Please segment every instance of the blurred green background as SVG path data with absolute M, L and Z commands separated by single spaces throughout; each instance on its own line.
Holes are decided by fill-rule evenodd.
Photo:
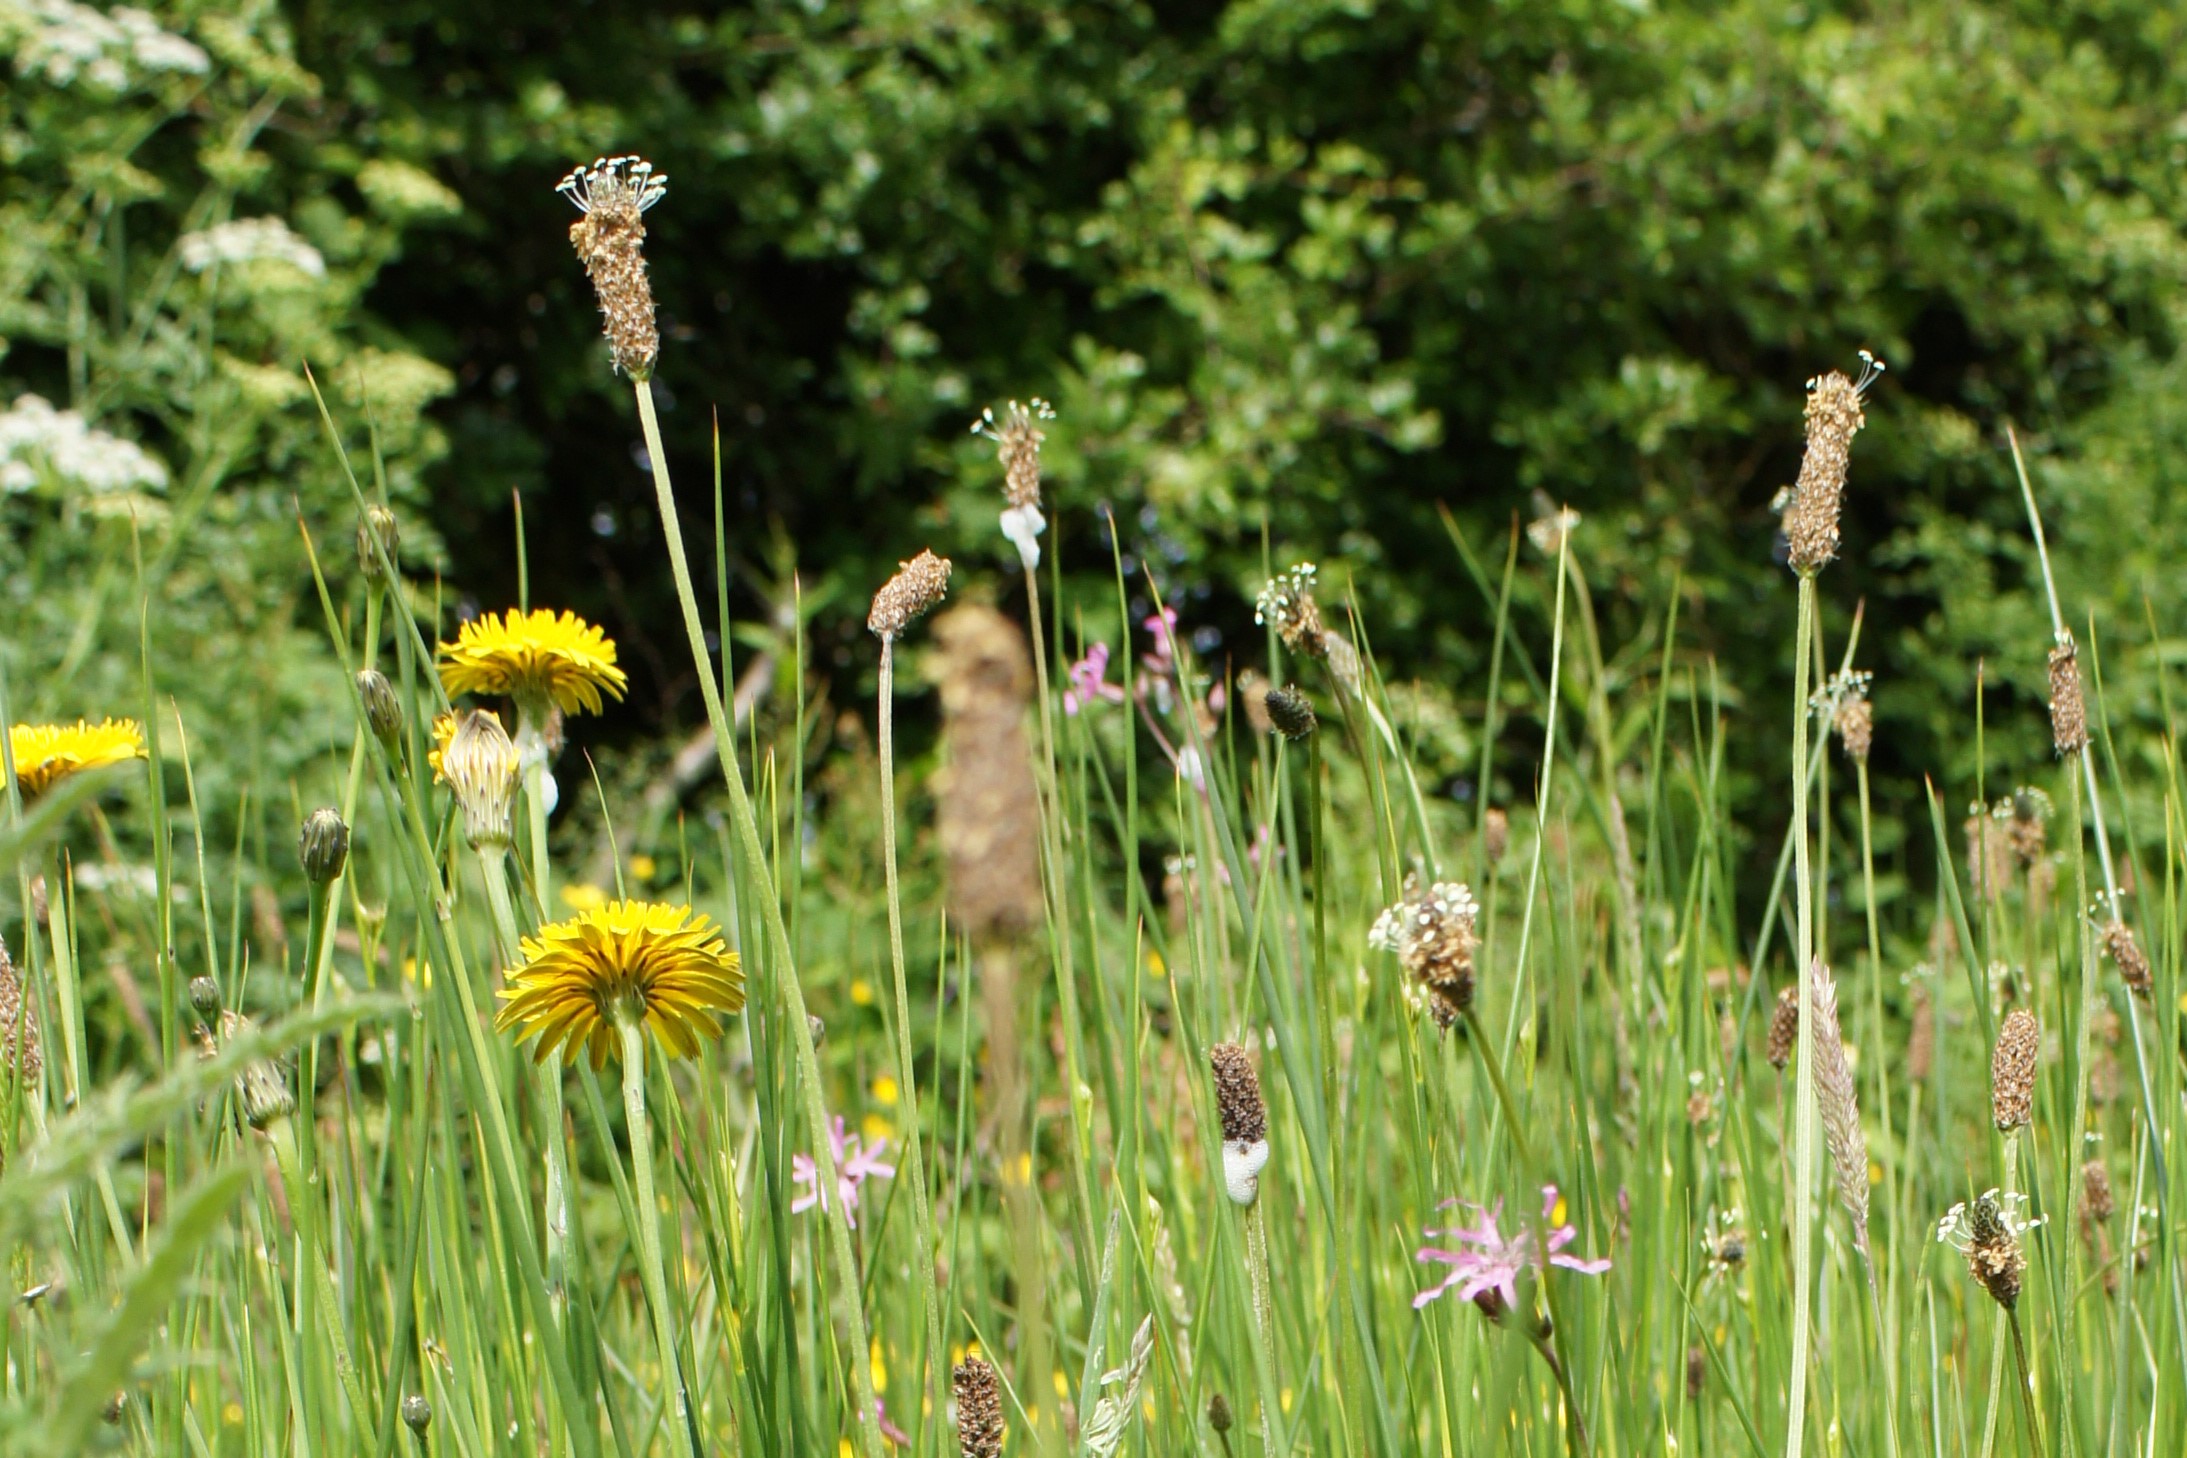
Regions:
M 13 718 L 141 711 L 140 653 L 195 733 L 251 748 L 254 774 L 302 775 L 347 733 L 296 516 L 339 574 L 352 571 L 350 500 L 301 372 L 308 364 L 360 461 L 379 451 L 419 609 L 442 617 L 514 598 L 521 499 L 533 600 L 578 609 L 621 642 L 632 696 L 590 739 L 656 765 L 698 719 L 626 388 L 611 377 L 555 180 L 599 153 L 642 151 L 671 179 L 648 241 L 665 340 L 657 383 L 700 560 L 713 549 L 705 464 L 719 420 L 734 617 L 769 642 L 797 570 L 818 669 L 848 698 L 871 686 L 865 595 L 920 545 L 958 556 L 964 586 L 1009 596 L 992 452 L 966 426 L 1006 396 L 1050 398 L 1050 543 L 1065 573 L 1108 578 L 1112 530 L 1212 659 L 1258 646 L 1250 606 L 1266 561 L 1318 560 L 1333 597 L 1352 584 L 1383 669 L 1477 722 L 1490 610 L 1445 530 L 1444 509 L 1494 576 L 1515 525 L 1569 501 L 1616 674 L 1645 683 L 1675 582 L 1681 680 L 1750 704 L 1734 784 L 1780 781 L 1792 595 L 1769 503 L 1797 468 L 1803 381 L 1870 348 L 1890 363 L 1855 455 L 1844 559 L 1824 579 L 1832 642 L 1865 599 L 1861 663 L 1877 671 L 1879 805 L 1909 807 L 1928 773 L 1956 806 L 2041 762 L 2044 614 L 2003 432 L 2018 425 L 2052 532 L 2069 613 L 2092 613 L 2113 717 L 2156 714 L 2148 624 L 2178 625 L 2173 477 L 2187 390 L 2176 348 L 2187 264 L 2187 80 L 2175 66 L 2187 13 L 2161 0 L 2084 4 L 1452 3 L 649 5 L 358 0 L 166 5 L 141 22 L 59 0 L 0 0 L 0 411 L 33 394 L 156 456 L 165 479 L 88 483 L 30 444 L 0 492 L 0 654 Z M 199 794 L 219 808 L 244 768 L 209 764 Z M 1517 621 L 1536 645 L 1547 613 L 1524 575 Z M 1518 793 L 1537 726 L 1511 725 Z M 1964 733 L 1984 664 L 1986 737 Z M 1454 744 L 1444 794 L 1475 796 Z

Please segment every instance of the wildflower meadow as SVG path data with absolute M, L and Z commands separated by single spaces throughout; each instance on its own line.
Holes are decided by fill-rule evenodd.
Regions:
M 1355 537 L 1236 522 L 1242 632 L 1220 633 L 1189 569 L 1051 468 L 1100 428 L 1098 390 L 964 403 L 951 492 L 978 503 L 973 545 L 869 519 L 893 570 L 843 590 L 786 541 L 771 621 L 742 621 L 737 400 L 694 442 L 675 325 L 705 242 L 676 221 L 709 153 L 668 133 L 537 179 L 558 272 L 523 284 L 585 347 L 620 424 L 595 465 L 643 475 L 647 590 L 667 608 L 641 649 L 575 608 L 567 543 L 597 525 L 513 502 L 505 545 L 434 530 L 402 462 L 430 423 L 423 370 L 316 292 L 352 268 L 274 218 L 201 217 L 168 244 L 163 289 L 206 280 L 202 306 L 155 304 L 85 355 L 81 391 L 0 398 L 0 539 L 37 578 L 37 651 L 0 656 L 0 1452 L 244 1458 L 937 1458 L 1437 1454 L 2167 1458 L 2187 1451 L 2186 797 L 2173 703 L 2183 625 L 2075 592 L 2051 552 L 2095 550 L 2014 428 L 1989 443 L 2039 619 L 2009 651 L 1933 669 L 1965 689 L 1948 754 L 1892 744 L 1896 662 L 1925 627 L 1842 583 L 1860 557 L 1874 438 L 1916 404 L 1883 340 L 1815 347 L 1746 427 L 1799 441 L 1755 568 L 1748 683 L 1696 639 L 1685 593 L 1633 582 L 1615 523 L 1542 485 L 1535 511 L 1486 533 L 1442 512 L 1436 567 L 1484 629 L 1463 660 L 1425 650 Z M 167 31 L 147 12 L 8 0 L 19 77 L 152 96 L 252 127 L 224 84 L 301 87 L 247 27 Z M 226 271 L 256 298 L 246 331 L 306 330 L 327 352 L 289 372 L 242 360 L 213 297 Z M 669 679 L 696 697 L 678 749 L 632 750 L 610 716 Z M 253 408 L 266 467 L 327 490 L 223 495 L 230 411 Z M 112 403 L 146 370 L 179 382 L 163 460 Z M 208 591 L 252 631 L 192 643 Z

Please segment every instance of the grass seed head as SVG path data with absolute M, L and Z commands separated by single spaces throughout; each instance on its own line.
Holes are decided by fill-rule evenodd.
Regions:
M 2055 750 L 2062 757 L 2085 749 L 2089 742 L 2085 705 L 2077 662 L 2077 647 L 2069 630 L 2060 629 L 2048 659 L 2050 709 Z
M 1256 1071 L 1244 1046 L 1236 1043 L 1218 1043 L 1210 1047 L 1209 1058 L 1214 1081 L 1220 1127 L 1225 1141 L 1250 1144 L 1264 1140 L 1266 1133 L 1265 1108 Z
M 2099 1224 L 2110 1220 L 2115 1212 L 2115 1199 L 2107 1168 L 2100 1158 L 2090 1158 L 2082 1167 L 2082 1209 L 2087 1218 Z
M 1266 716 L 1274 730 L 1288 740 L 1299 741 L 1314 733 L 1318 727 L 1318 718 L 1311 703 L 1299 688 L 1294 685 L 1268 690 L 1264 696 Z
M 978 1355 L 969 1355 L 953 1369 L 953 1378 L 962 1458 L 1000 1458 L 1003 1444 L 1002 1404 L 998 1377 L 992 1366 Z
M 1985 1194 L 1976 1201 L 1970 1214 L 1971 1247 L 1968 1254 L 1972 1273 L 1999 1305 L 2009 1310 L 2015 1306 L 2026 1261 L 2019 1239 L 1995 1198 Z
M 1839 527 L 1851 442 L 1864 424 L 1863 395 L 1884 367 L 1865 351 L 1861 352 L 1864 368 L 1858 382 L 1835 370 L 1809 381 L 1806 415 L 1806 448 L 1797 482 L 1782 521 L 1793 569 L 1803 574 L 1813 573 L 1835 557 L 1839 543 Z
M 1866 1251 L 1868 1228 L 1868 1153 L 1858 1108 L 1856 1091 L 1838 1017 L 1835 985 L 1828 968 L 1818 960 L 1811 965 L 1812 995 L 1815 1012 L 1815 1082 L 1819 1112 L 1839 1199 L 1854 1223 L 1856 1248 Z
M 584 215 L 570 228 L 571 243 L 593 284 L 603 318 L 603 327 L 615 367 L 637 381 L 649 379 L 660 349 L 656 312 L 643 251 L 646 231 L 642 215 L 665 195 L 667 177 L 656 175 L 650 163 L 636 156 L 602 158 L 567 175 L 555 189 L 571 200 Z
M 934 622 L 936 650 L 928 663 L 942 700 L 942 763 L 934 775 L 937 838 L 943 854 L 951 916 L 977 943 L 1022 936 L 1042 926 L 1045 912 L 1039 877 L 1039 811 L 1032 752 L 1024 727 L 1035 684 L 1031 658 L 1023 633 L 1005 615 L 983 605 L 955 607 Z
M 2031 1124 L 2032 1100 L 2041 1040 L 2040 1026 L 2032 1012 L 2023 1007 L 2013 1009 L 2002 1022 L 1992 1057 L 1992 1103 L 1994 1124 L 2003 1133 Z
M 867 626 L 878 637 L 893 640 L 914 621 L 938 605 L 945 597 L 952 568 L 950 561 L 925 548 L 913 559 L 900 563 L 899 571 L 874 595 Z
M 1470 1010 L 1475 996 L 1478 905 L 1467 886 L 1450 881 L 1424 885 L 1417 873 L 1407 877 L 1403 900 L 1383 911 L 1369 932 L 1369 944 L 1394 953 L 1424 995 L 1430 1012 L 1440 1027 L 1449 1029 Z
M 4 942 L 0 942 L 0 1065 L 22 1084 L 34 1082 L 43 1070 L 42 1042 L 36 1008 L 28 996 L 28 989 Z
M 1787 986 L 1779 991 L 1766 1035 L 1765 1056 L 1772 1067 L 1782 1071 L 1789 1065 L 1797 1045 L 1800 1002 L 1797 986 Z
M 2122 981 L 2134 996 L 2145 1002 L 2151 1000 L 2153 988 L 2152 968 L 2146 953 L 2140 948 L 2133 929 L 2121 919 L 2114 917 L 2103 927 L 2102 938 L 2106 950 L 2118 968 Z

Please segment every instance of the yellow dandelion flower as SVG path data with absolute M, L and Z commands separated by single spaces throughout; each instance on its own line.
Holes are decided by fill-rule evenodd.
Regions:
M 654 857 L 642 853 L 632 856 L 629 868 L 632 876 L 641 881 L 650 881 L 658 874 L 658 866 Z
M 434 717 L 431 727 L 433 747 L 428 753 L 428 763 L 436 783 L 444 782 L 443 755 L 456 730 L 458 718 L 454 712 L 445 712 Z
M 141 727 L 135 719 L 107 719 L 96 725 L 80 719 L 73 725 L 14 725 L 10 731 L 10 745 L 18 783 L 25 798 L 36 796 L 68 776 L 86 770 L 146 756 L 146 749 Z
M 550 701 L 565 713 L 603 711 L 602 693 L 620 700 L 628 677 L 616 666 L 617 648 L 602 630 L 568 611 L 535 610 L 531 612 L 487 613 L 462 625 L 456 642 L 440 644 L 440 676 L 448 694 L 506 695 L 543 706 Z
M 871 1092 L 875 1101 L 884 1106 L 893 1106 L 898 1102 L 900 1091 L 897 1081 L 891 1075 L 883 1074 L 878 1076 L 872 1081 Z
M 639 1017 L 671 1056 L 691 1056 L 704 1038 L 720 1035 L 719 1014 L 740 1011 L 745 1001 L 740 958 L 724 944 L 713 921 L 685 906 L 623 899 L 549 925 L 521 942 L 524 964 L 513 973 L 496 1020 L 496 1029 L 539 1038 L 534 1057 L 543 1062 L 559 1048 L 570 1063 L 586 1050 L 596 1070 L 618 1049 L 617 1019 Z

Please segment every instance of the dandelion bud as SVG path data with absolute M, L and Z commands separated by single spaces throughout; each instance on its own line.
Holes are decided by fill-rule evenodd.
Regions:
M 396 563 L 399 540 L 399 523 L 394 513 L 385 506 L 375 504 L 367 507 L 359 521 L 356 531 L 356 545 L 360 573 L 367 582 L 376 584 L 386 581 L 384 567 Z
M 217 1021 L 222 1013 L 223 1001 L 218 983 L 213 977 L 201 974 L 190 979 L 187 986 L 187 994 L 190 1005 L 199 1018 L 209 1023 Z
M 238 1078 L 237 1085 L 244 1117 L 253 1128 L 263 1131 L 276 1122 L 287 1118 L 294 1113 L 297 1103 L 286 1074 L 271 1059 L 254 1059 L 247 1064 Z
M 1765 1041 L 1765 1056 L 1773 1068 L 1783 1071 L 1789 1064 L 1797 1045 L 1800 1010 L 1800 999 L 1797 987 L 1789 986 L 1780 990 L 1772 1014 Z
M 1266 1138 L 1266 1117 L 1257 1074 L 1243 1045 L 1220 1042 L 1209 1049 L 1209 1059 L 1214 1081 L 1219 1121 L 1223 1138 L 1223 1165 L 1226 1190 L 1235 1204 L 1250 1207 L 1257 1199 L 1258 1175 L 1268 1160 L 1270 1151 Z
M 42 1072 L 42 1045 L 36 1008 L 26 994 L 28 990 L 4 943 L 0 943 L 0 1067 L 26 1083 L 36 1080 Z
M 1482 823 L 1483 848 L 1487 865 L 1492 870 L 1499 866 L 1508 848 L 1509 834 L 1509 821 L 1506 812 L 1499 808 L 1491 807 L 1484 812 Z
M 1211 1395 L 1207 1408 L 1207 1415 L 1210 1427 L 1217 1433 L 1219 1437 L 1227 1433 L 1233 1425 L 1233 1417 L 1231 1409 L 1226 1399 L 1220 1392 Z
M 400 1416 L 405 1425 L 422 1439 L 430 1426 L 434 1416 L 431 1402 L 423 1394 L 412 1393 L 404 1397 L 400 1405 Z
M 494 714 L 472 709 L 457 722 L 441 753 L 439 771 L 451 786 L 463 813 L 466 837 L 473 848 L 506 847 L 511 841 L 511 819 L 520 766 L 520 754 Z
M 882 639 L 894 639 L 912 622 L 939 604 L 946 594 L 951 568 L 950 560 L 936 556 L 931 550 L 922 550 L 915 558 L 901 563 L 899 571 L 879 591 L 873 599 L 868 621 L 869 630 Z
M 2147 955 L 2139 946 L 2132 928 L 2122 920 L 2115 917 L 2103 928 L 2102 937 L 2106 950 L 2118 968 L 2123 982 L 2133 995 L 2145 1002 L 2151 999 L 2153 987 L 2152 969 Z
M 1298 741 L 1312 734 L 1318 729 L 1318 718 L 1309 700 L 1296 686 L 1269 689 L 1264 697 L 1266 714 L 1271 726 L 1287 740 Z
M 1862 355 L 1865 367 L 1858 382 L 1835 370 L 1810 381 L 1806 417 L 1806 450 L 1793 494 L 1783 518 L 1791 567 L 1803 574 L 1811 574 L 1835 557 L 1839 541 L 1839 525 L 1851 442 L 1865 422 L 1861 399 L 1883 367 L 1864 351 Z
M 2008 1133 L 2031 1123 L 2032 1099 L 2041 1040 L 2040 1029 L 2035 1016 L 2024 1007 L 2011 1010 L 2002 1023 L 1993 1054 L 1992 1069 L 1993 1121 L 2000 1132 Z
M 384 674 L 375 669 L 364 669 L 357 675 L 356 686 L 368 728 L 392 756 L 400 743 L 403 729 L 403 716 L 400 703 L 393 686 Z
M 2069 631 L 2061 629 L 2048 659 L 2050 708 L 2055 750 L 2062 757 L 2085 749 L 2089 742 L 2085 706 L 2077 663 L 2077 647 Z
M 651 163 L 635 156 L 597 159 L 591 166 L 574 170 L 556 186 L 584 214 L 570 229 L 571 243 L 593 283 L 615 367 L 637 381 L 649 379 L 658 356 L 659 340 L 655 306 L 642 249 L 646 235 L 642 215 L 665 195 L 667 177 L 655 175 Z
M 1001 1458 L 1003 1427 L 999 1381 L 993 1367 L 981 1357 L 973 1354 L 955 1366 L 953 1377 L 962 1458 Z
M 299 838 L 299 858 L 307 878 L 315 885 L 325 885 L 340 877 L 345 867 L 349 844 L 349 829 L 337 810 L 323 807 L 312 812 L 304 821 Z

